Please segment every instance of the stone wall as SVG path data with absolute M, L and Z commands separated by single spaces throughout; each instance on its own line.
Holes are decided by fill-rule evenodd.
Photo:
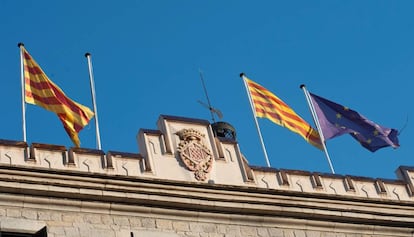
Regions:
M 378 229 L 360 230 L 354 226 L 342 227 L 333 225 L 329 228 L 322 229 L 304 225 L 286 227 L 286 221 L 281 220 L 279 224 L 275 223 L 271 225 L 267 224 L 254 222 L 250 223 L 240 223 L 228 221 L 226 222 L 214 220 L 196 220 L 199 218 L 180 218 L 178 212 L 176 217 L 158 217 L 150 215 L 138 214 L 132 216 L 116 214 L 106 214 L 83 211 L 62 211 L 20 207 L 8 207 L 0 206 L 0 225 L 2 230 L 13 231 L 25 231 L 28 233 L 35 231 L 47 226 L 48 237 L 92 237 L 96 236 L 103 237 L 137 237 L 144 236 L 149 237 L 153 236 L 160 237 L 375 237 L 398 236 L 413 236 L 408 233 L 406 235 L 394 233 L 385 229 Z
M 318 236 L 322 237 L 337 236 L 361 237 L 376 236 L 413 236 L 414 226 L 414 206 L 412 202 L 351 197 L 332 195 L 307 193 L 295 191 L 221 185 L 204 183 L 198 184 L 194 183 L 131 177 L 115 176 L 104 174 L 86 174 L 78 172 L 0 165 L 0 231 L 13 231 L 33 233 L 47 226 L 48 236 L 114 236 L 118 237 L 155 236 L 175 237 L 196 236 L 221 236 L 225 237 L 248 236 Z

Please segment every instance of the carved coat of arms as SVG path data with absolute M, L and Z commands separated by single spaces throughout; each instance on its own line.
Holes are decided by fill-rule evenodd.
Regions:
M 185 165 L 189 170 L 194 172 L 194 175 L 197 180 L 202 181 L 207 180 L 207 174 L 211 171 L 213 159 L 211 152 L 201 141 L 205 135 L 194 129 L 183 129 L 177 133 L 181 140 L 179 144 L 177 149 L 179 153 L 181 159 Z

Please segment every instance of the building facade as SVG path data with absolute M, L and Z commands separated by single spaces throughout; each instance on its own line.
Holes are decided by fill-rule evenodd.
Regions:
M 66 236 L 141 237 L 236 237 L 241 236 L 264 237 L 323 237 L 414 236 L 414 167 L 399 167 L 396 180 L 385 180 L 351 176 L 314 173 L 306 171 L 276 169 L 251 166 L 240 151 L 239 145 L 225 126 L 215 126 L 204 120 L 161 115 L 157 123 L 158 130 L 141 129 L 137 136 L 140 154 L 77 148 L 67 148 L 62 146 L 4 140 L 0 140 L 0 236 L 28 237 L 33 236 L 61 237 Z

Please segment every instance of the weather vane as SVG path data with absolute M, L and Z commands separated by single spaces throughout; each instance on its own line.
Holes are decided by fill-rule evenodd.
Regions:
M 199 70 L 201 82 L 202 82 L 203 88 L 206 96 L 207 102 L 207 104 L 199 100 L 197 101 L 205 107 L 208 108 L 211 114 L 213 123 L 216 123 L 214 114 L 216 114 L 219 119 L 222 119 L 223 116 L 220 110 L 217 109 L 212 107 L 210 101 L 207 91 L 204 81 L 203 74 L 201 70 Z

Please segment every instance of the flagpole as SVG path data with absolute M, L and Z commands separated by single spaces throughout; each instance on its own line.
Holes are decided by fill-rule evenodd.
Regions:
M 319 121 L 318 117 L 315 111 L 315 109 L 310 97 L 309 93 L 306 88 L 305 85 L 302 84 L 300 87 L 303 91 L 311 112 L 312 116 L 317 128 L 320 138 L 324 151 L 326 157 L 330 167 L 332 173 L 335 174 L 335 173 L 329 154 L 326 146 L 324 137 Z
M 101 150 L 101 146 L 100 133 L 99 127 L 98 114 L 96 102 L 95 88 L 94 84 L 93 71 L 91 59 L 91 55 L 90 53 L 86 53 L 85 56 L 87 58 L 88 64 L 89 73 L 90 83 L 92 98 L 93 106 L 95 115 L 95 119 L 96 137 L 97 149 L 100 150 Z
M 26 142 L 27 142 L 26 137 L 26 117 L 25 98 L 25 88 L 24 69 L 24 59 L 23 50 L 24 44 L 22 43 L 18 43 L 18 46 L 20 50 L 20 55 L 21 63 L 20 68 L 21 66 L 21 87 L 22 105 L 22 119 L 23 137 L 23 141 Z
M 255 114 L 255 108 L 253 102 L 252 104 L 252 99 L 250 93 L 248 89 L 247 83 L 245 79 L 245 74 L 241 72 L 240 76 L 243 80 L 244 84 L 249 100 L 253 115 L 255 122 L 255 123 L 260 140 L 261 144 L 264 154 L 266 162 L 268 167 L 271 167 L 269 159 L 267 153 L 266 149 L 261 132 L 256 115 Z

